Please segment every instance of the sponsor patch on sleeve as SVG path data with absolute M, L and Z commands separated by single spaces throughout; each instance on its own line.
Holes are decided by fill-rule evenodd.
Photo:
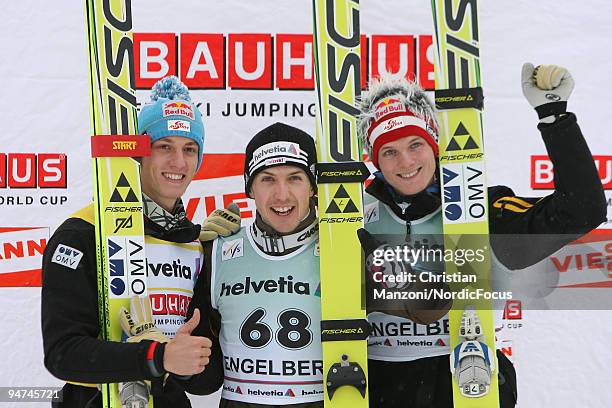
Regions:
M 62 265 L 71 269 L 76 270 L 83 255 L 83 252 L 63 244 L 59 244 L 56 249 L 52 257 L 52 262 L 57 264 Z

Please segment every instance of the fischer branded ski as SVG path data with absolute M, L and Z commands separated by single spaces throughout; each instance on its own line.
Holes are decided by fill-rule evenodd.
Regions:
M 491 259 L 489 239 L 487 187 L 485 174 L 483 116 L 483 97 L 481 82 L 477 0 L 431 0 L 435 30 L 435 66 L 436 102 L 440 127 L 440 176 L 443 193 L 443 220 L 445 239 L 445 249 L 467 249 L 483 251 L 483 262 L 472 262 L 463 267 L 452 262 L 446 262 L 446 273 L 468 273 L 476 276 L 477 283 L 471 286 L 451 285 L 453 292 L 467 294 L 467 300 L 455 298 L 449 315 L 451 346 L 451 370 L 453 374 L 453 399 L 455 408 L 498 407 L 499 401 L 493 313 L 493 302 L 483 294 L 491 291 Z
M 315 85 L 318 99 L 317 128 L 318 165 L 317 169 L 322 317 L 321 330 L 323 352 L 324 402 L 325 407 L 347 407 L 356 408 L 368 406 L 367 370 L 367 337 L 370 331 L 369 325 L 365 319 L 365 306 L 362 300 L 363 276 L 360 245 L 356 231 L 363 226 L 363 208 L 362 183 L 370 174 L 361 159 L 361 151 L 356 132 L 356 101 L 360 93 L 360 51 L 359 2 L 355 0 L 313 0 L 314 26 Z
M 135 295 L 143 297 L 147 296 L 147 288 L 142 200 L 139 173 L 139 164 L 130 157 L 149 155 L 150 143 L 147 136 L 136 136 L 137 122 L 136 100 L 134 86 L 132 27 L 132 17 L 130 0 L 85 0 L 88 38 L 90 83 L 92 147 L 94 186 L 94 203 L 100 335 L 103 340 L 122 341 L 122 332 L 118 317 L 121 306 L 129 310 L 131 297 Z M 104 407 L 120 408 L 122 404 L 118 384 L 101 384 Z M 122 397 L 126 404 L 134 402 L 134 391 L 139 383 L 130 383 Z M 153 406 L 147 392 L 139 406 Z

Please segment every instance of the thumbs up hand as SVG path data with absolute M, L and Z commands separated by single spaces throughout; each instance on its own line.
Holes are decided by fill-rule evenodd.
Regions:
M 183 376 L 188 375 L 193 375 L 201 373 L 209 362 L 209 357 L 211 353 L 212 342 L 209 338 L 198 336 L 192 336 L 192 332 L 200 324 L 200 314 L 199 309 L 195 309 L 192 318 L 181 326 L 172 340 L 166 344 L 163 361 L 165 370 L 172 373 Z

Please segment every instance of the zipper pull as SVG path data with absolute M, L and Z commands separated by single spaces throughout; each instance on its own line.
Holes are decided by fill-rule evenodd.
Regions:
M 402 202 L 396 204 L 401 208 L 402 212 L 402 215 L 405 216 L 406 211 L 411 204 Z M 411 231 L 411 225 L 409 220 L 406 220 L 406 241 L 408 241 L 410 237 Z
M 405 215 L 407 208 L 411 205 L 407 203 L 398 203 L 398 205 L 401 209 L 402 211 L 402 215 Z
M 406 237 L 405 241 L 407 242 L 410 241 L 411 229 L 411 225 L 410 221 L 406 221 Z

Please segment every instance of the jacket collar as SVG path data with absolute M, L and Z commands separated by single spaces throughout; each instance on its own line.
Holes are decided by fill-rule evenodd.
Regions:
M 256 218 L 249 229 L 249 233 L 261 251 L 269 255 L 276 256 L 286 255 L 313 241 L 318 240 L 318 221 L 316 216 L 316 212 L 314 199 L 311 199 L 309 206 L 309 213 L 304 220 L 301 221 L 296 230 L 290 233 L 282 234 L 275 230 L 268 224 L 263 219 L 259 213 L 256 213 Z
M 186 213 L 181 198 L 177 199 L 172 212 L 168 212 L 149 197 L 143 193 L 143 206 L 145 225 L 145 234 L 160 239 L 173 242 L 187 243 L 196 240 L 199 235 L 201 226 L 195 225 L 186 217 Z
M 437 180 L 426 189 L 414 195 L 405 196 L 400 194 L 386 181 L 382 172 L 376 172 L 374 179 L 366 189 L 366 192 L 385 204 L 400 218 L 406 221 L 419 219 L 433 212 L 439 208 L 441 203 L 439 182 Z

